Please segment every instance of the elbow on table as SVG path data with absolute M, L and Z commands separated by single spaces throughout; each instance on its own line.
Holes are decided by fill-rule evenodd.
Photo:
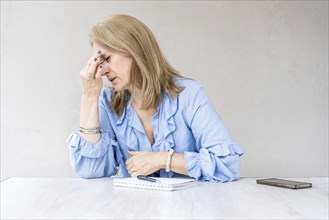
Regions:
M 240 177 L 240 162 L 238 157 L 236 162 L 223 167 L 219 173 L 219 178 L 225 182 L 229 182 L 238 180 Z
M 211 178 L 210 176 L 210 181 L 213 182 L 223 182 L 221 183 L 235 181 L 239 179 L 240 177 L 240 172 L 230 172 L 228 173 L 224 173 L 212 176 Z
M 107 171 L 106 173 L 106 170 L 98 168 L 98 169 L 89 168 L 89 169 L 85 167 L 84 168 L 78 167 L 74 167 L 74 169 L 78 176 L 85 179 L 91 179 L 104 177 L 108 177 L 116 174 L 114 169 L 112 172 Z
M 104 177 L 100 175 L 96 175 L 92 173 L 81 173 L 77 172 L 77 174 L 78 174 L 80 178 L 87 179 L 91 179 Z
M 80 177 L 84 179 L 90 179 L 104 177 L 98 173 L 92 172 L 88 171 L 90 172 L 83 170 L 74 168 L 76 169 L 74 169 L 76 173 L 79 177 Z
M 239 179 L 240 177 L 240 170 L 236 171 L 230 173 L 232 174 L 228 176 L 228 181 L 230 182 L 231 181 L 235 181 Z
M 214 164 L 214 166 L 210 169 L 205 169 L 205 174 L 209 179 L 210 177 L 210 181 L 217 182 L 229 182 L 237 180 L 240 178 L 240 163 L 239 156 L 237 155 L 232 155 L 224 158 L 219 162 Z
M 223 164 L 220 166 L 219 176 L 224 180 L 226 180 L 223 182 L 228 182 L 238 180 L 240 177 L 240 156 L 238 155 L 232 155 L 226 157 L 222 160 Z

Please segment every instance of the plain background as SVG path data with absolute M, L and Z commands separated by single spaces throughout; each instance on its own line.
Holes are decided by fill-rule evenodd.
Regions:
M 1 180 L 10 177 L 77 177 L 70 166 L 68 146 L 65 139 L 78 128 L 78 118 L 81 90 L 79 72 L 92 54 L 88 39 L 89 32 L 93 25 L 110 14 L 129 14 L 141 20 L 152 30 L 169 62 L 185 76 L 193 78 L 201 83 L 236 141 L 242 146 L 246 153 L 241 158 L 241 177 L 283 177 L 328 176 L 328 1 L 169 1 L 165 2 L 139 1 L 12 1 L 1 1 Z

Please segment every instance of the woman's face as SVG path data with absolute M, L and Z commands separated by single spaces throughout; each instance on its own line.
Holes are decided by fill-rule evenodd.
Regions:
M 93 50 L 94 54 L 97 54 L 97 51 L 101 50 L 101 57 L 105 60 L 102 64 L 101 74 L 102 76 L 106 76 L 107 78 L 111 83 L 116 91 L 122 91 L 127 89 L 127 90 L 131 91 L 130 76 L 130 71 L 132 62 L 132 58 L 127 56 L 125 56 L 118 54 L 106 49 L 95 43 L 93 45 Z

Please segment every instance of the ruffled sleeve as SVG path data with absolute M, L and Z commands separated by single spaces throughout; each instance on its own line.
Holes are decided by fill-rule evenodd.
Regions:
M 188 125 L 192 132 L 195 139 L 196 147 L 196 152 L 184 152 L 184 156 L 187 170 L 189 175 L 199 180 L 202 180 L 214 182 L 221 182 L 232 181 L 238 179 L 240 175 L 240 157 L 244 152 L 239 145 L 234 142 L 229 132 L 226 128 L 223 122 L 210 102 L 201 85 L 197 84 L 192 87 L 186 88 L 184 96 L 188 98 L 184 101 L 186 111 L 185 113 Z
M 71 165 L 74 169 L 81 177 L 86 178 L 94 178 L 110 176 L 115 175 L 117 166 L 120 164 L 122 156 L 117 143 L 109 137 L 108 133 L 102 133 L 100 140 L 96 144 L 92 144 L 83 139 L 78 133 L 79 132 L 74 132 L 68 137 L 67 142 L 70 147 L 70 153 Z
M 243 153 L 240 147 L 235 144 L 230 145 L 235 147 L 228 148 L 221 146 L 214 146 L 210 149 L 205 148 L 201 148 L 198 153 L 194 152 L 184 152 L 184 156 L 186 163 L 186 167 L 189 175 L 199 180 L 209 181 L 214 182 L 221 182 L 232 181 L 238 179 L 240 175 L 240 163 L 239 158 Z M 224 148 L 223 152 L 216 154 L 212 153 L 215 151 L 221 150 Z M 227 155 L 224 151 L 230 151 Z

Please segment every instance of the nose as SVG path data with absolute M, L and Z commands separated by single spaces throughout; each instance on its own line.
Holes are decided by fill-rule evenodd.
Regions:
M 110 73 L 110 68 L 108 64 L 107 63 L 103 63 L 101 64 L 102 66 L 101 70 L 100 68 L 101 74 L 101 76 L 105 76 L 106 74 Z

